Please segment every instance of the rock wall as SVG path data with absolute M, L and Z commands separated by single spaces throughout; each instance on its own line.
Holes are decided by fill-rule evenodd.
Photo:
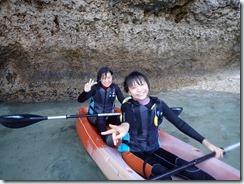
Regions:
M 239 66 L 240 60 L 240 2 L 236 0 L 134 0 L 128 1 L 116 0 L 0 0 L 0 102 L 30 102 L 74 100 L 83 89 L 83 85 L 91 78 L 95 78 L 99 68 L 106 65 L 114 71 L 114 81 L 121 86 L 124 76 L 133 70 L 141 70 L 149 76 L 154 91 L 175 89 L 195 84 L 197 82 L 195 76 L 200 76 L 232 65 Z

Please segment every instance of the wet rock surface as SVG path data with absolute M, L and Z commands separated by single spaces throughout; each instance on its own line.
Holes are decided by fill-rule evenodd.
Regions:
M 209 1 L 173 0 L 169 1 L 163 0 L 149 1 L 151 0 L 117 1 L 63 0 L 59 1 L 39 0 L 34 1 L 30 0 L 12 1 L 0 1 L 0 102 L 38 102 L 71 100 L 76 99 L 84 84 L 90 78 L 95 78 L 99 68 L 105 65 L 109 66 L 115 73 L 115 82 L 121 85 L 125 75 L 135 69 L 142 71 L 148 75 L 155 91 L 163 91 L 200 86 L 200 88 L 211 85 L 212 77 L 218 81 L 235 80 L 240 70 L 240 2 L 235 0 L 227 0 Z M 226 82 L 224 88 L 229 89 L 233 87 L 232 82 Z M 230 75 L 221 74 L 226 71 L 232 71 Z

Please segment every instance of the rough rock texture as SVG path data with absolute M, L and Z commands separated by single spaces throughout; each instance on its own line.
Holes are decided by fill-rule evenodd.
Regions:
M 106 65 L 110 67 L 115 73 L 115 82 L 121 85 L 125 75 L 136 69 L 144 72 L 149 76 L 153 91 L 177 89 L 197 85 L 200 77 L 215 74 L 233 66 L 238 70 L 240 66 L 240 2 L 236 0 L 133 0 L 129 1 L 117 0 L 102 1 L 98 0 L 0 0 L 0 102 L 30 102 L 70 100 L 76 99 L 84 84 L 90 78 L 95 78 L 99 68 Z

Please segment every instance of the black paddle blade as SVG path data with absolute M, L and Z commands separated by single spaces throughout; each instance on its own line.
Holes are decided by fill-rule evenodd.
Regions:
M 47 120 L 47 118 L 46 116 L 42 116 L 30 114 L 15 114 L 11 115 L 6 115 L 0 116 L 0 123 L 4 126 L 10 128 L 22 128 L 33 124 L 43 120 Z
M 183 108 L 181 107 L 171 107 L 170 109 L 178 116 L 183 110 Z

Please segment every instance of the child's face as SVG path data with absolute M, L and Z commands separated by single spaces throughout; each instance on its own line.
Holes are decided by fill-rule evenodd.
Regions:
M 134 98 L 132 99 L 139 100 L 143 100 L 147 98 L 149 92 L 149 88 L 145 80 L 142 79 L 140 83 L 140 81 L 134 81 L 131 86 L 128 87 L 129 90 L 128 93 L 130 95 Z
M 102 74 L 101 79 L 100 80 L 103 86 L 108 87 L 112 84 L 112 77 L 111 73 L 107 73 L 105 74 L 106 73 Z

